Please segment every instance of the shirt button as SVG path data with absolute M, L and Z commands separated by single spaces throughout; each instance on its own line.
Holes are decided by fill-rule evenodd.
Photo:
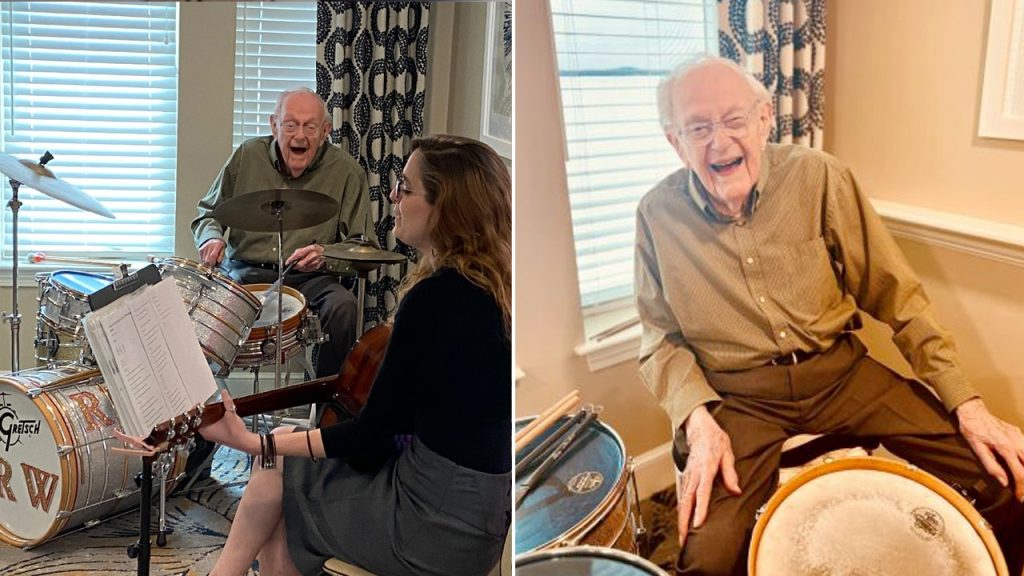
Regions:
M 779 334 L 780 338 L 786 338 L 787 334 L 787 332 L 783 330 L 784 331 L 780 331 Z
M 746 259 L 746 263 L 749 264 L 753 264 L 754 262 L 754 258 L 750 257 L 747 257 Z
M 766 298 L 763 296 L 759 296 L 758 299 L 760 303 L 764 303 L 766 302 Z

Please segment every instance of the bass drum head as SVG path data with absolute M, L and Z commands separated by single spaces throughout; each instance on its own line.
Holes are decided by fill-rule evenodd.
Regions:
M 994 536 L 981 517 L 965 499 L 937 478 L 900 462 L 868 457 L 842 459 L 808 469 L 783 485 L 769 501 L 755 526 L 749 557 L 749 575 L 788 576 L 903 574 L 918 576 L 1001 576 L 1008 572 Z
M 581 432 L 569 449 L 541 482 L 525 498 L 516 511 L 515 551 L 517 555 L 554 544 L 575 528 L 592 520 L 594 515 L 604 510 L 617 495 L 620 481 L 625 481 L 626 456 L 623 443 L 613 429 L 595 420 L 585 431 Z M 521 454 L 527 454 L 568 419 L 562 418 L 522 450 Z M 520 482 L 544 461 L 540 460 L 518 476 Z M 520 429 L 533 419 L 517 419 L 516 430 Z
M 669 575 L 650 562 L 640 557 L 614 549 L 585 546 L 529 553 L 515 558 L 515 575 L 520 576 L 667 576 Z

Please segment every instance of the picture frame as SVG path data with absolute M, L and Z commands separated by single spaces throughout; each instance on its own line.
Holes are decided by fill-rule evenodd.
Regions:
M 511 1 L 487 2 L 487 17 L 484 56 L 483 90 L 481 110 L 480 139 L 493 148 L 501 157 L 512 159 L 512 72 Z
M 992 0 L 991 5 L 978 128 L 978 137 L 1024 140 L 1024 27 L 1019 24 L 1024 21 L 1024 0 Z

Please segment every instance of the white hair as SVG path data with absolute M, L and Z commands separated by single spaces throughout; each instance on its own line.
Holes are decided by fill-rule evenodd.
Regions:
M 320 96 L 313 90 L 305 86 L 301 86 L 287 89 L 281 92 L 278 97 L 272 114 L 279 119 L 284 101 L 287 97 L 296 94 L 308 94 L 314 96 L 321 105 L 322 115 L 322 123 L 326 123 L 332 120 L 326 104 Z
M 694 70 L 713 65 L 722 65 L 736 72 L 747 81 L 753 91 L 758 102 L 766 102 L 771 100 L 771 94 L 767 89 L 753 74 L 730 59 L 708 55 L 699 55 L 682 63 L 675 68 L 659 82 L 657 89 L 657 101 L 660 124 L 666 133 L 671 131 L 674 126 L 672 104 L 672 91 L 678 81 Z

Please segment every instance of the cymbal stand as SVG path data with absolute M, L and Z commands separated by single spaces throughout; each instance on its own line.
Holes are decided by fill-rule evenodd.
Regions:
M 366 284 L 369 273 L 380 268 L 381 264 L 373 262 L 358 261 L 351 263 L 352 267 L 357 271 L 357 319 L 356 330 L 357 338 L 364 333 L 364 320 L 365 314 L 364 309 Z
M 284 259 L 283 252 L 283 221 L 284 201 L 272 201 L 270 206 L 272 213 L 276 216 L 278 224 L 278 278 L 277 321 L 275 328 L 275 389 L 279 389 L 281 385 L 281 374 L 283 341 L 283 298 L 281 294 L 283 287 Z
M 19 267 L 18 244 L 18 218 L 19 210 L 22 204 L 18 197 L 19 190 L 21 183 L 11 178 L 9 182 L 12 189 L 12 196 L 8 204 L 12 214 L 12 248 L 13 252 L 12 265 L 12 313 L 3 312 L 2 321 L 10 324 L 11 336 L 12 372 L 19 372 L 19 337 L 21 318 L 18 307 L 18 281 Z

